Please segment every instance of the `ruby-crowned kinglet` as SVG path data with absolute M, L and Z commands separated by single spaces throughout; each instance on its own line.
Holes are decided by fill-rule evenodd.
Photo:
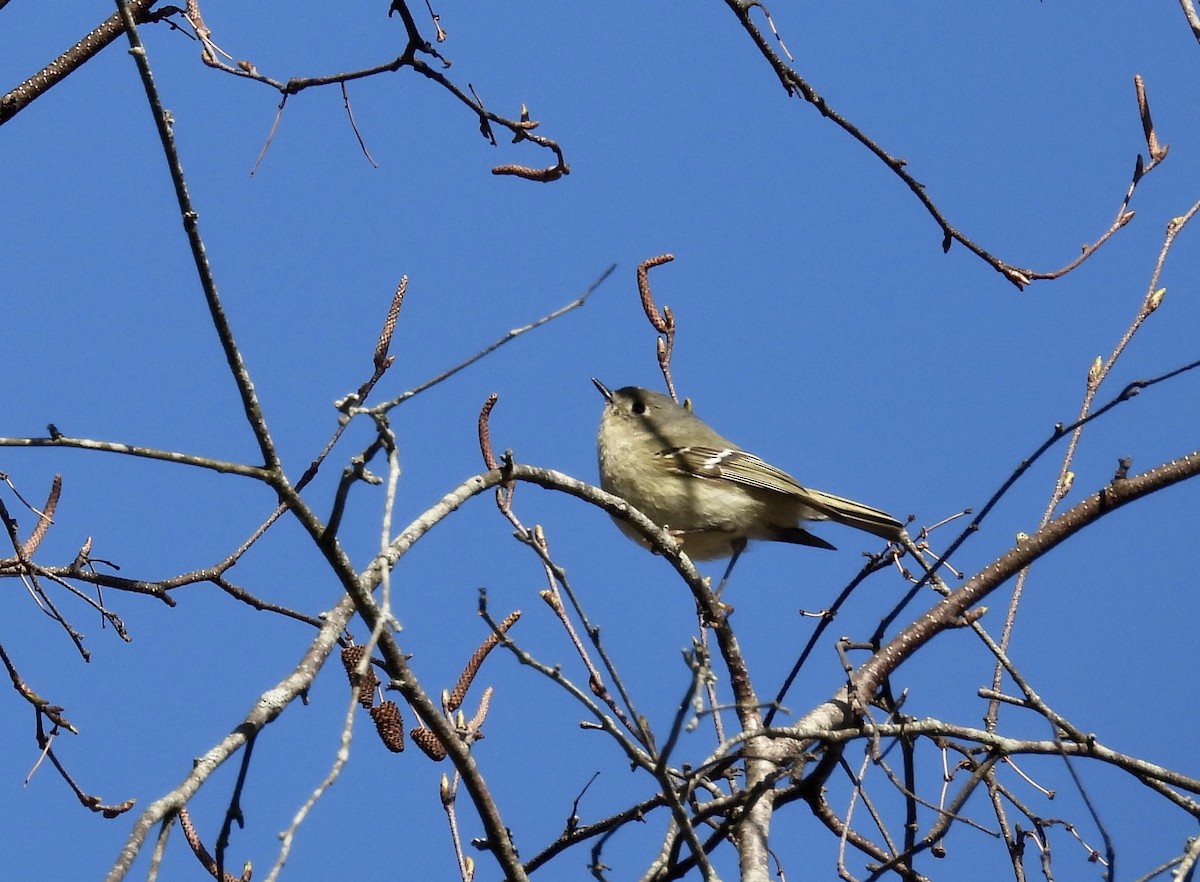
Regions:
M 800 521 L 833 520 L 890 540 L 898 540 L 904 525 L 884 512 L 853 501 L 801 486 L 794 478 L 722 437 L 694 414 L 662 394 L 634 386 L 611 391 L 593 377 L 593 382 L 606 400 L 597 439 L 601 488 L 622 498 L 677 537 L 683 551 L 693 559 L 723 558 L 740 552 L 747 540 L 772 540 L 834 550 L 833 545 L 797 526 Z M 624 521 L 616 520 L 623 533 L 642 543 L 640 535 Z

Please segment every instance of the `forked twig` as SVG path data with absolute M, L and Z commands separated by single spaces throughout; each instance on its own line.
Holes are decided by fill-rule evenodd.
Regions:
M 670 396 L 673 400 L 678 401 L 670 370 L 670 362 L 673 351 L 675 332 L 675 320 L 669 307 L 664 305 L 660 311 L 654 301 L 650 288 L 648 276 L 649 269 L 674 260 L 674 256 L 670 254 L 662 254 L 645 260 L 637 266 L 637 282 L 639 294 L 643 308 L 648 320 L 660 335 L 656 341 L 656 356 Z

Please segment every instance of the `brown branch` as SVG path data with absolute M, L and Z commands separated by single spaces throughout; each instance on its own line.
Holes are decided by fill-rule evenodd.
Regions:
M 63 715 L 64 708 L 50 703 L 25 683 L 1 643 L 0 645 L 0 661 L 6 669 L 15 691 L 24 699 L 31 704 L 39 716 L 44 714 L 54 725 L 78 734 L 76 730 Z
M 539 595 L 555 615 L 588 673 L 588 690 L 608 706 L 617 720 L 636 737 L 647 750 L 654 750 L 654 738 L 647 721 L 642 715 L 635 715 L 633 719 L 623 710 L 609 691 L 602 676 L 587 652 L 566 611 L 554 580 L 557 576 L 551 575 L 552 587 L 541 591 Z M 633 705 L 615 669 L 602 647 L 598 646 L 604 663 L 627 706 L 632 711 Z M 581 613 L 577 601 L 575 605 L 594 644 L 599 643 L 599 629 L 591 627 Z M 553 571 L 552 565 L 545 566 Z M 576 600 L 572 591 L 572 601 Z
M 171 451 L 100 440 L 69 437 L 59 433 L 46 438 L 22 438 L 0 437 L 0 447 L 30 448 L 37 447 L 58 447 L 88 450 L 132 456 L 207 469 L 224 474 L 230 474 L 267 481 L 269 473 L 260 467 Z
M 255 734 L 278 717 L 291 702 L 306 693 L 330 652 L 337 644 L 338 635 L 353 614 L 355 608 L 348 598 L 344 598 L 325 614 L 321 630 L 313 639 L 293 670 L 268 691 L 270 699 L 256 702 L 248 713 L 222 740 L 194 762 L 193 767 L 176 787 L 146 807 L 136 820 L 120 853 L 106 877 L 106 882 L 118 882 L 125 877 L 151 830 L 186 804 L 215 771 Z
M 134 804 L 133 798 L 114 805 L 104 804 L 99 797 L 86 792 L 78 785 L 54 752 L 52 746 L 59 724 L 57 717 L 63 709 L 58 707 L 41 706 L 35 716 L 36 740 L 43 757 L 47 758 L 84 807 L 109 819 L 114 818 L 128 811 Z M 50 720 L 56 727 L 48 736 L 43 725 L 43 716 Z
M 53 601 L 44 591 L 37 574 L 37 567 L 24 554 L 23 545 L 18 537 L 16 521 L 11 517 L 3 500 L 0 498 L 0 522 L 7 535 L 9 543 L 16 553 L 16 557 L 11 561 L 9 566 L 0 569 L 0 573 L 15 573 L 19 575 L 27 590 L 38 606 L 64 629 L 84 660 L 90 660 L 90 654 L 83 644 L 83 636 L 66 619 L 59 611 Z
M 1142 325 L 1159 308 L 1166 291 L 1158 286 L 1163 266 L 1177 236 L 1200 209 L 1198 200 L 1181 216 L 1172 219 L 1169 223 L 1142 301 L 1135 315 L 1105 361 L 1097 357 L 1088 371 L 1078 416 L 1072 428 L 1054 486 L 1042 515 L 1039 527 L 1047 523 L 1068 493 L 1074 481 L 1074 474 L 1071 470 L 1074 457 L 1084 427 L 1089 420 L 1096 394 L 1118 360 Z M 1006 648 L 1009 642 L 1028 573 L 1024 570 L 1018 575 L 1008 602 L 1000 643 L 1001 649 Z M 1147 130 L 1147 140 L 1154 151 L 1156 144 L 1147 107 L 1143 117 Z M 1001 668 L 997 664 L 993 677 L 993 689 L 1000 689 Z M 998 705 L 992 702 L 985 716 L 992 722 L 999 709 Z M 1144 95 L 1139 77 L 1135 77 L 1141 107 L 1144 103 Z
M 1058 278 L 1076 267 L 1092 254 L 1133 217 L 1127 207 L 1137 183 L 1158 162 L 1152 158 L 1158 143 L 1151 147 L 1152 161 L 1145 168 L 1139 156 L 1134 174 L 1114 221 L 1096 241 L 1083 247 L 1081 255 L 1060 269 L 1049 271 L 1037 271 L 1007 263 L 983 248 L 953 226 L 927 193 L 925 186 L 906 170 L 907 160 L 891 155 L 852 122 L 830 106 L 810 84 L 777 55 L 766 38 L 750 18 L 751 9 L 762 5 L 754 0 L 725 0 L 727 4 L 773 70 L 789 96 L 798 95 L 877 157 L 908 187 L 941 229 L 943 251 L 948 251 L 955 240 L 983 260 L 1021 290 L 1032 281 Z M 1144 125 L 1148 124 L 1149 117 L 1139 100 L 1139 111 Z M 1153 131 L 1148 130 L 1148 140 Z
M 1098 759 L 1133 775 L 1146 784 L 1153 780 L 1200 796 L 1200 778 L 1126 754 L 1105 746 L 1092 735 L 1081 741 L 1066 741 L 1058 739 L 1024 739 L 1005 736 L 979 728 L 959 725 L 932 718 L 921 718 L 895 723 L 874 723 L 835 730 L 818 731 L 805 724 L 769 730 L 770 738 L 807 741 L 815 738 L 837 744 L 871 737 L 902 738 L 922 736 L 932 739 L 951 738 L 974 743 L 1004 755 L 1019 755 L 1074 756 Z M 1181 800 L 1177 797 L 1176 804 L 1194 816 L 1200 814 L 1200 802 L 1185 798 Z
M 1193 4 L 1192 0 L 1180 0 L 1181 6 L 1194 37 L 1200 42 L 1200 18 Z
M 1113 481 L 1037 531 L 995 561 L 900 632 L 859 668 L 853 678 L 854 689 L 861 696 L 873 695 L 884 679 L 918 649 L 942 631 L 959 626 L 963 617 L 972 607 L 1018 572 L 1088 525 L 1114 510 L 1147 495 L 1200 474 L 1200 450 L 1125 479 Z
M 547 588 L 539 592 L 539 596 L 554 613 L 588 673 L 588 690 L 608 706 L 616 719 L 648 750 L 653 750 L 654 739 L 644 715 L 636 712 L 634 704 L 618 672 L 601 639 L 601 630 L 593 625 L 569 580 L 564 569 L 555 563 L 550 554 L 544 531 L 539 524 L 530 529 L 522 524 L 510 504 L 500 509 L 515 529 L 514 535 L 538 556 L 547 579 Z M 564 592 L 626 707 L 624 711 L 607 688 L 603 677 L 584 646 L 561 599 Z M 483 602 L 481 597 L 481 614 L 490 620 L 482 606 Z
M 254 435 L 263 461 L 267 481 L 279 491 L 282 478 L 282 467 L 251 379 L 243 360 L 221 300 L 199 229 L 198 213 L 191 201 L 180 157 L 176 148 L 170 117 L 160 99 L 149 64 L 148 57 L 129 7 L 121 5 L 120 10 L 125 26 L 131 54 L 135 62 L 158 134 L 175 192 L 176 200 L 212 325 L 218 337 L 229 371 L 238 391 L 247 424 Z
M 285 82 L 260 73 L 255 65 L 247 61 L 228 63 L 221 56 L 233 59 L 211 40 L 212 31 L 201 18 L 198 0 L 189 0 L 186 17 L 203 46 L 201 60 L 209 67 L 239 77 L 261 83 L 279 91 L 282 97 L 271 132 L 255 164 L 257 168 L 276 129 L 287 97 L 307 89 L 337 84 L 344 90 L 348 82 L 408 68 L 439 85 L 470 108 L 479 120 L 480 131 L 493 145 L 497 143 L 491 127 L 493 123 L 509 130 L 514 144 L 526 140 L 552 152 L 556 160 L 554 165 L 540 169 L 514 164 L 499 165 L 492 169 L 492 174 L 517 176 L 531 181 L 550 182 L 571 173 L 562 150 L 556 141 L 530 132 L 539 124 L 528 119 L 528 112 L 523 106 L 520 120 L 505 118 L 489 111 L 469 84 L 470 96 L 445 76 L 417 56 L 424 55 L 440 60 L 444 68 L 451 65 L 423 36 L 406 4 L 400 0 L 394 0 L 388 14 L 399 13 L 407 36 L 407 45 L 400 55 L 389 61 L 353 71 L 304 77 L 290 77 Z M 353 128 L 365 155 L 374 164 L 358 132 L 347 99 L 345 104 Z M 434 15 L 434 22 L 439 42 L 446 37 Z
M 19 112 L 79 68 L 126 31 L 121 12 L 115 12 L 77 42 L 73 46 L 0 98 L 0 125 L 4 124 Z M 129 0 L 127 8 L 132 16 L 140 23 L 150 20 L 150 9 L 158 0 Z

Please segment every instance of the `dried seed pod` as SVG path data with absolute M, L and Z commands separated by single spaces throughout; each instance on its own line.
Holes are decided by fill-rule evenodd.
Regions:
M 444 697 L 443 702 L 448 712 L 452 712 L 460 707 L 464 697 L 480 667 L 492 649 L 498 644 L 499 640 L 495 632 L 486 637 L 467 663 L 454 688 L 448 696 Z M 509 614 L 498 626 L 499 634 L 505 634 L 521 616 L 521 611 L 517 610 Z
M 375 724 L 377 732 L 385 745 L 390 751 L 398 753 L 404 751 L 403 723 L 399 709 L 396 703 L 392 701 L 385 701 L 376 707 L 370 708 L 370 714 Z
M 353 680 L 357 667 L 365 653 L 365 647 L 361 645 L 354 645 L 345 647 L 341 651 L 341 659 L 347 674 L 351 681 L 351 685 L 356 685 Z
M 365 654 L 365 647 L 361 645 L 344 647 L 341 653 L 341 658 L 351 686 L 358 689 L 358 700 L 361 705 L 368 710 L 372 708 L 374 701 L 374 690 L 380 683 L 372 667 L 368 666 L 362 675 L 358 674 L 357 669 Z
M 411 739 L 429 758 L 438 762 L 446 757 L 446 750 L 435 734 L 430 730 L 423 727 L 415 727 L 408 733 Z

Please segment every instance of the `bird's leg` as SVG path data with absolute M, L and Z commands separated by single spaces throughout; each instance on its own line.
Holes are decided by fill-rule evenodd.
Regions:
M 719 601 L 722 593 L 737 561 L 747 545 L 747 539 L 739 537 L 732 542 L 733 553 L 715 592 L 715 598 Z

